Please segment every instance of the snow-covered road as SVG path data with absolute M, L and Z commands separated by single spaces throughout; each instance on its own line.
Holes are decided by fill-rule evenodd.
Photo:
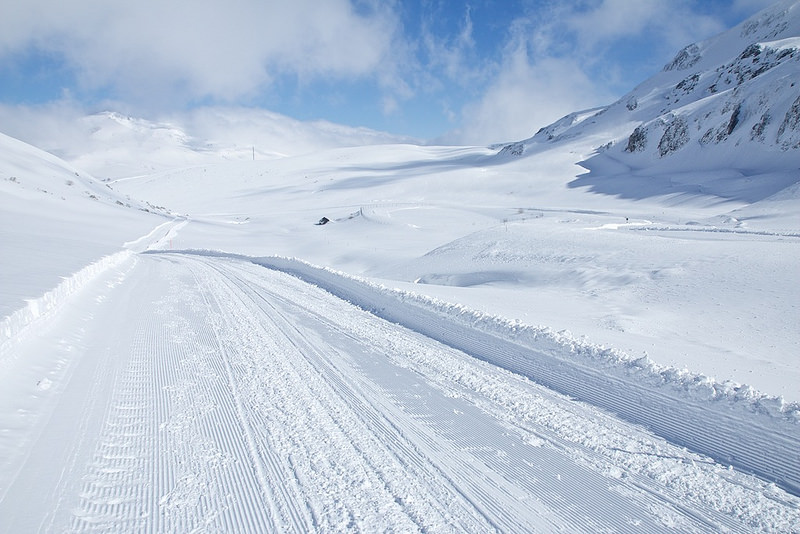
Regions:
M 0 532 L 71 532 L 464 531 L 480 532 L 593 531 L 795 531 L 800 529 L 799 500 L 773 485 L 728 468 L 657 437 L 647 431 L 368 312 L 298 278 L 241 259 L 183 254 L 132 255 L 72 295 L 61 310 L 4 344 L 0 365 Z

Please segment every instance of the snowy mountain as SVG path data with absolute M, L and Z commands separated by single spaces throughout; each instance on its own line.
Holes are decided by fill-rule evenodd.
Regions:
M 47 116 L 48 110 L 9 113 L 0 106 L 0 116 L 6 133 L 50 152 L 103 180 L 142 175 L 169 169 L 219 163 L 227 161 L 260 160 L 299 155 L 343 146 L 359 146 L 414 141 L 408 138 L 386 134 L 365 128 L 353 128 L 322 121 L 299 121 L 267 110 L 227 107 L 213 107 L 199 108 L 159 120 L 150 120 L 109 111 L 83 116 L 72 110 L 55 109 Z
M 546 146 L 578 139 L 592 139 L 596 152 L 580 164 L 591 172 L 573 182 L 573 186 L 588 186 L 600 192 L 633 196 L 667 193 L 671 191 L 697 192 L 750 201 L 763 199 L 797 182 L 800 157 L 800 3 L 794 0 L 783 0 L 715 38 L 685 47 L 658 73 L 609 106 L 566 116 L 519 145 L 529 153 L 539 152 Z

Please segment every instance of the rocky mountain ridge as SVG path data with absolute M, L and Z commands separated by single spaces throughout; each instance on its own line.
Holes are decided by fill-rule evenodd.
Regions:
M 571 114 L 544 128 L 523 143 L 526 153 L 533 153 L 574 139 L 592 140 L 594 152 L 582 165 L 598 176 L 612 174 L 652 175 L 703 170 L 734 169 L 742 176 L 761 174 L 765 171 L 785 171 L 774 187 L 779 189 L 799 180 L 800 154 L 800 0 L 783 0 L 764 10 L 730 30 L 706 41 L 686 46 L 658 73 L 609 106 Z

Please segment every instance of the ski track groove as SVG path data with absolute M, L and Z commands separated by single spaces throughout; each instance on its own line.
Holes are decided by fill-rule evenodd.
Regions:
M 181 283 L 171 279 L 169 296 L 161 302 L 161 313 L 151 314 L 137 332 L 131 347 L 131 359 L 121 376 L 106 419 L 100 443 L 86 475 L 79 505 L 74 512 L 71 530 L 75 532 L 95 532 L 122 529 L 147 532 L 184 531 L 213 526 L 223 531 L 252 532 L 275 530 L 265 516 L 260 486 L 248 464 L 232 461 L 251 457 L 239 433 L 242 428 L 228 390 L 228 383 L 214 366 L 217 350 L 209 328 L 202 328 L 201 318 L 190 308 L 199 306 L 180 294 Z
M 450 473 L 434 465 L 436 476 L 441 477 L 454 486 L 456 492 L 479 512 L 493 527 L 503 531 L 513 531 L 522 528 L 532 528 L 531 524 L 521 524 L 511 521 L 512 518 L 519 520 L 531 515 L 529 510 L 527 514 L 516 515 L 497 501 L 496 492 L 506 493 L 504 488 L 486 474 L 481 472 L 462 458 L 457 458 L 441 445 L 436 437 L 427 433 L 412 432 L 408 428 L 400 431 L 400 437 L 405 440 L 413 436 L 418 444 L 415 448 L 419 450 L 423 442 L 427 458 L 438 458 L 441 462 L 452 465 L 457 464 L 461 468 Z M 356 412 L 355 410 L 364 404 L 364 399 L 356 397 L 351 388 L 346 385 L 339 374 L 326 358 L 309 345 L 303 342 L 303 333 L 292 326 L 291 321 L 273 307 L 272 311 L 283 319 L 282 332 L 287 333 L 293 330 L 293 342 L 310 363 L 326 370 L 326 376 L 342 399 L 354 408 L 354 413 L 362 413 L 362 420 L 367 418 L 364 414 L 374 414 L 376 407 L 373 403 L 367 410 Z M 386 429 L 376 422 L 378 418 L 373 416 L 366 426 L 373 432 L 381 432 L 386 435 Z M 397 448 L 397 440 L 392 440 L 393 446 Z M 361 386 L 369 386 L 362 381 Z M 265 298 L 264 303 L 269 305 Z
M 394 457 L 409 467 L 413 462 L 417 469 L 422 469 L 431 480 L 444 477 L 450 484 L 454 483 L 446 473 L 434 466 L 429 465 L 421 460 L 419 448 L 407 442 L 406 433 L 393 424 L 391 430 L 385 418 L 379 415 L 379 411 L 374 403 L 367 402 L 364 394 L 357 395 L 353 387 L 346 384 L 342 374 L 332 363 L 331 359 L 324 356 L 304 339 L 305 333 L 297 329 L 289 318 L 272 305 L 267 297 L 252 289 L 251 296 L 260 308 L 275 319 L 275 324 L 296 348 L 301 355 L 315 368 L 323 370 L 325 378 L 339 397 L 348 404 L 353 414 L 358 415 L 365 427 L 374 434 L 384 436 L 379 441 L 392 444 Z M 519 525 L 507 522 L 501 518 L 510 515 L 507 510 L 501 508 L 488 515 L 484 513 L 480 514 L 494 527 L 508 529 L 519 528 Z M 371 462 L 366 450 L 357 450 L 373 470 L 379 468 Z M 240 277 L 236 277 L 240 289 L 252 287 L 252 283 Z M 292 305 L 292 303 L 271 292 L 268 297 L 281 301 L 286 305 Z M 481 506 L 462 493 L 457 492 L 479 511 Z M 218 270 L 224 277 L 232 275 Z M 434 443 L 427 443 L 429 451 Z M 360 386 L 369 386 L 361 380 Z M 489 501 L 488 496 L 484 494 L 484 501 Z M 463 465 L 468 471 L 471 466 Z M 346 429 L 340 425 L 341 431 Z M 418 523 L 419 528 L 425 526 Z
M 233 439 L 231 433 L 234 428 L 241 428 L 244 432 L 247 448 L 245 456 L 243 450 L 236 451 L 240 457 L 249 457 L 252 461 L 261 491 L 267 499 L 272 518 L 278 517 L 279 513 L 270 493 L 269 478 L 266 473 L 267 469 L 262 458 L 258 453 L 252 426 L 245 415 L 242 403 L 241 394 L 235 381 L 231 367 L 230 356 L 219 336 L 218 326 L 214 325 L 212 329 L 214 336 L 214 342 L 222 358 L 213 360 L 216 364 L 214 370 L 218 373 L 222 373 L 226 380 L 234 401 L 236 414 L 236 424 L 232 421 L 225 421 L 223 425 L 215 424 L 225 435 L 225 442 Z M 202 292 L 203 299 L 208 309 L 214 313 L 218 313 L 219 306 L 217 302 L 211 300 L 208 294 Z M 269 530 L 274 530 L 277 526 L 273 519 L 269 525 Z M 264 455 L 267 465 L 272 465 L 270 455 Z M 241 529 L 244 525 L 236 525 Z
M 365 464 L 365 468 L 376 472 L 380 470 L 376 463 L 370 459 L 369 455 L 375 453 L 374 449 L 370 450 L 361 446 L 359 442 L 359 436 L 366 436 L 377 431 L 370 424 L 364 424 L 364 413 L 374 413 L 374 406 L 364 406 L 363 398 L 357 399 L 353 394 L 351 388 L 345 386 L 341 389 L 333 387 L 333 391 L 324 393 L 320 404 L 328 407 L 329 411 L 338 416 L 333 422 L 337 431 L 343 435 L 350 434 L 346 443 L 354 448 L 360 461 Z M 288 341 L 301 357 L 307 360 L 308 364 L 300 366 L 300 362 L 295 361 L 294 370 L 300 367 L 311 373 L 305 376 L 311 378 L 317 387 L 325 389 L 329 388 L 323 380 L 319 370 L 314 367 L 313 363 L 323 363 L 318 360 L 312 362 L 308 356 L 316 352 L 312 347 L 302 341 L 302 336 L 287 336 Z M 245 308 L 249 308 L 260 303 L 267 307 L 259 307 L 262 314 L 266 312 L 282 334 L 286 335 L 294 329 L 289 321 L 273 307 L 268 305 L 262 296 L 256 293 L 247 291 L 251 298 L 250 302 L 239 300 Z M 426 470 L 430 480 L 436 481 L 441 474 L 437 471 L 433 471 L 419 459 L 419 451 L 414 451 L 410 458 Z M 351 417 L 356 414 L 361 418 L 363 427 L 358 432 L 354 432 L 350 423 L 346 424 L 342 422 L 342 417 Z M 233 281 L 231 288 L 237 293 L 247 289 L 250 284 Z M 331 409 L 343 400 L 347 403 L 351 412 L 345 415 L 340 408 Z M 407 456 L 410 449 L 406 447 L 401 451 L 396 450 L 390 452 L 398 459 L 402 456 Z M 476 524 L 468 522 L 461 525 L 461 528 L 474 527 L 485 529 L 487 525 Z M 395 439 L 403 437 L 394 432 L 386 443 L 396 444 Z M 229 273 L 216 269 L 222 279 L 229 277 Z M 379 445 L 379 440 L 372 438 L 372 447 Z M 449 502 L 445 500 L 431 499 L 431 503 Z M 391 499 L 396 502 L 403 498 L 396 495 Z M 391 478 L 383 481 L 384 487 L 391 482 Z M 424 530 L 426 525 L 417 523 L 417 527 Z M 415 515 L 411 510 L 405 510 L 411 516 Z M 418 518 L 423 518 L 425 514 L 416 514 Z M 378 416 L 373 416 L 371 423 L 376 420 Z M 451 499 L 458 494 L 449 494 Z M 377 428 L 386 429 L 383 425 Z M 463 509 L 471 512 L 468 507 Z M 415 518 L 411 517 L 412 523 Z
M 483 509 L 493 525 L 503 530 L 517 530 L 532 526 L 507 522 L 509 517 L 531 516 L 531 510 L 521 510 L 521 514 L 509 513 L 508 504 L 498 504 L 496 495 L 505 493 L 511 502 L 515 502 L 522 492 L 512 486 L 507 486 L 504 479 L 497 477 L 496 473 L 506 476 L 489 453 L 483 457 L 479 454 L 473 454 L 473 458 L 480 459 L 483 463 L 483 471 L 477 470 L 469 463 L 459 459 L 454 459 L 452 454 L 441 448 L 438 442 L 442 437 L 432 433 L 422 433 L 417 436 L 418 443 L 424 443 L 429 458 L 446 459 L 449 464 L 461 465 L 461 469 L 451 469 L 456 473 L 462 473 L 457 484 L 466 498 L 479 509 Z M 336 384 L 338 376 L 333 370 L 333 358 L 326 358 L 304 341 L 308 334 L 297 329 L 290 318 L 283 317 L 285 324 L 278 327 L 285 334 L 294 330 L 295 345 L 303 345 L 302 353 L 307 358 L 311 355 L 315 355 L 314 367 L 328 370 L 327 374 L 329 382 Z M 708 519 L 701 514 L 667 498 L 662 500 L 681 514 L 691 518 L 711 530 L 719 529 L 720 523 Z M 269 292 L 268 296 L 261 295 L 256 291 L 251 289 L 256 298 L 260 299 L 262 309 L 270 308 L 273 314 L 283 315 L 270 301 L 282 301 L 284 309 L 297 306 L 280 295 Z M 523 471 L 512 469 L 507 481 L 518 484 L 535 495 L 537 489 L 534 485 L 526 483 Z M 584 511 L 571 518 L 571 528 L 586 528 L 587 524 L 591 524 L 590 514 L 584 512 L 588 504 L 584 501 L 581 507 Z M 246 280 L 239 275 L 238 284 L 241 288 L 258 286 L 258 279 Z M 589 484 L 595 491 L 590 491 L 588 495 L 602 495 L 603 487 Z M 606 503 L 601 499 L 597 499 L 590 508 L 602 509 Z M 548 495 L 551 503 L 558 502 L 561 498 L 556 491 Z M 614 528 L 625 530 L 630 525 L 615 523 Z M 229 270 L 233 267 L 229 266 L 225 271 L 217 268 L 221 275 L 230 276 Z M 346 398 L 342 393 L 351 388 L 339 388 L 339 394 Z M 367 384 L 361 380 L 362 391 Z M 490 493 L 486 491 L 486 487 L 495 489 Z M 722 524 L 726 523 L 728 518 L 722 517 Z M 237 270 L 241 276 L 241 266 Z M 467 493 L 471 494 L 472 498 L 467 497 Z M 372 398 L 380 398 L 379 394 Z M 355 376 L 348 374 L 351 379 Z M 602 528 L 602 524 L 595 527 Z
M 228 383 L 236 399 L 238 417 L 246 431 L 249 453 L 258 470 L 262 490 L 268 497 L 273 489 L 281 493 L 280 506 L 270 499 L 270 506 L 276 516 L 288 514 L 291 527 L 297 527 L 297 531 L 305 531 L 313 525 L 313 521 L 300 506 L 296 494 L 288 490 L 286 483 L 273 484 L 277 481 L 286 481 L 290 479 L 289 473 L 292 469 L 287 469 L 273 451 L 274 445 L 270 442 L 266 426 L 254 425 L 246 414 L 242 397 L 238 384 L 239 380 L 235 374 L 226 345 L 219 333 L 223 326 L 224 315 L 219 297 L 210 291 L 207 281 L 194 272 L 194 276 L 202 288 L 204 300 L 216 319 L 214 329 L 215 341 L 220 351 L 224 353 L 225 369 Z M 273 529 L 279 525 L 271 525 Z M 284 529 L 288 525 L 280 525 Z
M 480 359 L 442 340 L 454 335 L 445 323 L 427 325 L 431 334 L 391 323 L 291 274 L 239 259 L 163 254 L 139 257 L 148 291 L 130 291 L 132 325 L 102 353 L 94 367 L 72 454 L 54 493 L 56 508 L 42 523 L 39 531 L 102 532 L 284 532 L 397 531 L 407 532 L 672 531 L 700 532 L 768 530 L 800 531 L 799 503 L 790 495 L 765 492 L 761 482 L 651 436 L 650 432 L 504 369 L 537 364 L 573 386 L 601 390 L 601 381 L 580 382 L 592 370 L 532 361 L 490 336 L 473 333 L 459 344 L 480 349 Z M 641 397 L 647 417 L 665 417 L 663 409 L 647 406 L 647 395 Z M 690 405 L 684 412 L 686 432 L 697 434 Z M 720 425 L 732 431 L 725 439 L 735 441 L 735 417 Z M 748 440 L 730 454 L 753 454 Z M 788 437 L 776 443 L 787 449 L 794 442 Z M 770 469 L 766 453 L 759 469 Z M 712 494 L 700 496 L 692 483 Z M 605 385 L 618 379 L 603 376 Z
M 695 422 L 708 419 L 702 407 L 689 404 L 680 405 L 670 398 L 653 391 L 599 372 L 575 362 L 557 362 L 553 365 L 544 364 L 514 353 L 520 353 L 520 349 L 498 340 L 497 346 L 492 346 L 489 340 L 476 336 L 467 344 L 478 348 L 486 361 L 498 362 L 504 367 L 534 377 L 544 385 L 553 386 L 559 391 L 580 392 L 580 399 L 615 413 L 630 413 L 632 405 L 637 407 L 635 422 L 641 422 L 676 443 L 691 441 L 693 448 L 709 451 L 717 451 L 715 459 L 731 464 L 736 464 L 738 459 L 747 457 L 747 469 L 774 479 L 800 480 L 800 462 L 795 461 L 786 463 L 780 476 L 774 471 L 774 459 L 762 454 L 763 448 L 749 440 L 743 440 L 740 435 L 739 419 L 715 412 L 715 430 L 712 434 L 699 431 Z M 770 429 L 755 425 L 750 434 L 766 438 L 773 449 L 780 453 L 781 457 L 797 458 L 796 441 Z M 432 324 L 436 339 L 452 339 L 453 333 Z M 608 390 L 626 392 L 625 396 L 607 395 Z M 719 442 L 723 442 L 727 445 L 724 453 L 719 452 Z M 654 396 L 660 398 L 659 402 L 651 401 Z
M 215 387 L 207 388 L 211 394 L 211 400 L 200 406 L 200 410 L 219 411 L 218 417 L 203 417 L 199 435 L 180 440 L 184 443 L 203 443 L 206 439 L 220 444 L 217 451 L 198 451 L 201 460 L 219 461 L 224 465 L 230 463 L 232 468 L 223 471 L 219 481 L 224 495 L 232 497 L 230 506 L 234 504 L 242 508 L 243 513 L 225 516 L 228 527 L 236 531 L 249 532 L 267 529 L 274 530 L 276 525 L 271 521 L 272 517 L 259 512 L 260 505 L 267 499 L 266 508 L 274 511 L 260 458 L 254 453 L 252 431 L 243 413 L 238 390 L 231 377 L 229 356 L 219 339 L 216 326 L 212 324 L 210 328 L 202 329 L 204 345 L 209 348 L 203 358 L 193 358 L 189 362 L 195 369 L 195 374 L 206 382 L 213 377 Z M 212 307 L 205 295 L 201 294 L 205 306 Z M 222 451 L 232 454 L 237 461 L 232 461 Z M 186 395 L 196 395 L 194 389 Z M 212 457 L 202 458 L 210 452 Z
M 625 472 L 625 479 L 641 492 L 640 498 L 651 506 L 656 506 L 664 509 L 667 515 L 675 513 L 679 516 L 690 518 L 705 529 L 711 530 L 750 531 L 747 521 L 736 516 L 736 510 L 729 509 L 725 512 L 718 512 L 713 509 L 706 509 L 701 512 L 696 506 L 702 505 L 702 500 L 693 502 L 684 502 L 686 497 L 674 492 L 672 488 L 636 472 Z M 601 463 L 608 464 L 608 458 L 588 447 L 579 444 L 571 443 L 565 445 L 563 441 L 553 437 L 550 431 L 549 441 L 558 445 L 562 450 L 566 448 L 571 451 L 577 450 L 585 457 L 600 456 Z M 440 373 L 425 372 L 431 369 L 423 369 L 417 372 L 422 376 L 444 376 Z M 284 305 L 293 305 L 291 301 L 279 295 L 271 294 L 270 299 L 284 300 Z M 324 309 L 319 307 L 314 310 L 308 308 L 307 312 L 315 314 L 324 323 L 328 320 L 321 316 L 317 310 Z M 542 388 L 545 395 L 565 399 L 562 395 L 550 392 Z M 588 408 L 579 403 L 576 407 L 589 413 Z M 710 463 L 710 461 L 697 457 L 700 462 Z M 750 518 L 751 524 L 757 524 L 757 519 Z M 257 285 L 257 277 L 249 282 Z M 738 484 L 738 480 L 732 480 L 731 484 Z M 552 498 L 557 499 L 559 494 L 555 493 Z M 530 485 L 529 489 L 537 489 Z
M 629 422 L 644 426 L 667 440 L 776 483 L 796 496 L 800 495 L 800 451 L 796 421 L 786 420 L 766 409 L 763 417 L 743 402 L 731 402 L 723 398 L 711 402 L 695 400 L 660 383 L 664 377 L 652 377 L 647 384 L 615 375 L 625 370 L 594 367 L 581 363 L 582 356 L 574 357 L 569 346 L 536 340 L 530 348 L 494 333 L 491 327 L 482 323 L 468 324 L 455 316 L 441 315 L 439 311 L 361 281 L 295 260 L 283 258 L 253 258 L 221 253 L 188 251 L 187 253 L 209 257 L 239 259 L 289 274 L 317 286 L 386 320 L 395 323 L 477 358 L 532 379 L 548 388 L 616 414 Z M 744 424 L 758 429 L 743 436 L 737 431 Z M 763 450 L 771 450 L 770 459 L 765 461 Z
M 584 444 L 566 439 L 544 426 L 530 423 L 524 414 L 517 414 L 503 406 L 492 402 L 491 396 L 470 388 L 475 404 L 513 427 L 528 433 L 571 456 L 582 459 L 595 468 L 602 471 L 608 462 L 602 448 L 594 449 Z M 723 527 L 733 530 L 750 531 L 728 515 L 713 512 L 703 513 L 680 501 L 681 497 L 673 492 L 669 487 L 655 484 L 653 480 L 631 470 L 626 470 L 624 475 L 626 482 L 635 485 L 654 506 L 662 506 L 666 504 L 691 517 L 713 530 Z M 584 422 L 578 421 L 576 427 L 590 419 L 596 419 L 597 413 L 582 404 L 569 401 L 571 405 L 570 409 L 578 416 L 585 418 Z M 563 403 L 566 398 L 561 395 L 540 387 L 536 394 L 551 401 Z M 418 373 L 427 376 L 443 376 L 443 369 L 433 368 L 429 366 L 422 367 L 414 366 Z M 503 370 L 497 370 L 505 380 L 511 380 L 516 383 L 527 384 L 527 379 Z M 604 428 L 614 429 L 618 423 L 607 417 L 602 424 Z M 522 485 L 532 491 L 538 489 L 531 481 L 522 480 Z M 484 382 L 489 382 L 486 377 L 481 377 Z M 443 383 L 442 388 L 449 387 Z
M 243 299 L 241 294 L 237 293 L 242 289 L 237 287 L 232 286 L 227 289 L 229 289 L 229 293 L 226 298 L 234 299 L 238 299 L 241 306 L 234 307 L 237 309 L 242 308 L 247 310 L 251 303 Z M 318 510 L 314 515 L 316 522 L 329 520 L 326 518 L 320 519 L 320 514 Z M 289 370 L 284 368 L 282 371 L 281 378 L 284 379 L 288 379 L 287 372 Z M 268 427 L 269 421 L 264 420 L 261 424 L 258 425 L 259 428 L 263 428 Z M 298 480 L 304 477 L 299 473 L 295 472 L 295 479 Z M 253 397 L 257 399 L 260 391 L 249 391 L 256 397 Z M 306 396 L 306 403 L 312 400 L 311 396 Z M 257 417 L 257 411 L 250 411 L 251 414 Z M 297 499 L 287 499 L 288 502 L 295 502 Z M 292 374 L 296 374 L 296 369 L 291 370 Z M 243 382 L 247 382 L 248 377 L 244 377 Z M 249 334 L 252 335 L 258 335 L 251 331 Z M 285 484 L 290 479 L 284 479 Z M 252 343 L 252 339 L 249 339 L 248 342 Z M 268 335 L 268 333 L 264 331 L 264 335 Z M 320 508 L 318 502 L 316 508 Z M 318 399 L 313 399 L 318 401 L 319 405 L 323 403 L 319 403 Z M 297 469 L 296 465 L 293 464 L 295 469 Z M 281 352 L 280 348 L 278 348 L 278 352 Z M 346 512 L 340 512 L 338 513 L 345 513 L 346 516 Z M 296 377 L 294 381 L 298 381 Z M 314 504 L 312 501 L 312 508 Z M 217 288 L 218 291 L 221 288 Z M 253 363 L 252 361 L 247 363 Z M 334 404 L 330 406 L 335 406 Z M 338 429 L 341 430 L 341 428 Z M 302 480 L 299 481 L 302 482 Z

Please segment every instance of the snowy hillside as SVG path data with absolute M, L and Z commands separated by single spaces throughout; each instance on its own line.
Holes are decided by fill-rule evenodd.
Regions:
M 162 170 L 232 161 L 272 159 L 303 154 L 343 146 L 359 146 L 414 141 L 364 128 L 347 127 L 323 121 L 303 122 L 264 110 L 228 107 L 210 107 L 196 109 L 160 120 L 149 120 L 107 111 L 83 117 L 73 110 L 54 110 L 50 116 L 42 117 L 43 111 L 28 110 L 29 116 L 10 115 L 8 110 L 0 108 L 0 116 L 6 127 L 5 133 L 34 144 L 103 180 L 148 174 Z
M 599 192 L 636 197 L 680 192 L 709 194 L 752 202 L 763 199 L 797 182 L 800 155 L 800 6 L 796 1 L 784 0 L 723 34 L 703 42 L 687 46 L 660 72 L 608 107 L 570 115 L 543 129 L 523 144 L 533 154 L 544 145 L 580 138 L 594 140 L 596 153 L 580 164 L 590 171 L 571 184 L 576 187 L 588 186 Z
M 158 207 L 120 195 L 104 184 L 56 157 L 10 137 L 0 134 L 0 193 L 3 202 L 0 214 L 3 260 L 0 264 L 0 277 L 3 281 L 0 314 L 4 317 L 23 307 L 26 300 L 39 298 L 45 291 L 55 288 L 59 281 L 104 256 L 122 249 L 123 242 L 131 240 L 164 218 L 155 214 L 162 212 Z

